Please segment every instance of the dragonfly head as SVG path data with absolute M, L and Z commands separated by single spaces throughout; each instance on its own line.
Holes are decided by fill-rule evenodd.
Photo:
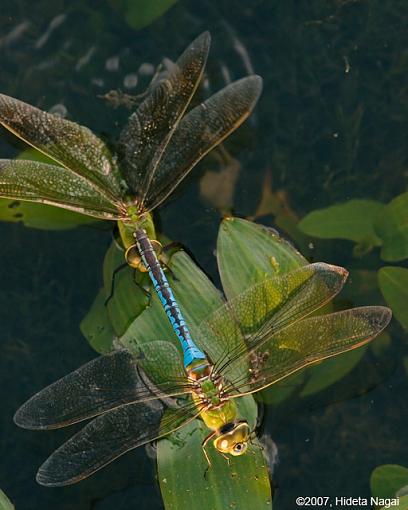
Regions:
M 243 454 L 247 451 L 250 434 L 249 424 L 245 421 L 240 421 L 242 422 L 229 423 L 225 425 L 220 429 L 220 433 L 214 441 L 214 446 L 219 452 L 235 456 L 239 456 Z

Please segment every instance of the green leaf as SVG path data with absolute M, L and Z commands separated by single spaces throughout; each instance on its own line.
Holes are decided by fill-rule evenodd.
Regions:
M 39 151 L 32 147 L 29 147 L 21 152 L 15 159 L 20 160 L 30 160 L 44 163 L 49 164 L 54 164 L 55 166 L 55 161 L 47 156 L 43 153 Z
M 28 227 L 47 230 L 63 230 L 75 228 L 81 225 L 95 223 L 96 219 L 78 213 L 60 208 L 38 203 L 21 201 L 17 200 L 0 198 L 0 221 L 16 222 L 20 222 Z M 16 159 L 36 161 L 51 164 L 55 164 L 52 160 L 37 150 L 30 148 L 20 153 Z
M 93 349 L 102 354 L 109 352 L 114 348 L 113 343 L 115 336 L 115 332 L 110 321 L 105 303 L 105 293 L 102 288 L 99 292 L 87 314 L 81 322 L 80 327 L 81 331 Z
M 168 438 L 160 441 L 158 451 L 158 477 L 166 510 L 177 510 L 183 508 L 195 509 L 222 510 L 230 508 L 243 508 L 272 509 L 271 492 L 268 473 L 262 451 L 256 439 L 245 455 L 238 457 L 231 457 L 229 463 L 220 455 L 216 452 L 210 441 L 207 447 L 207 452 L 210 458 L 211 466 L 205 476 L 207 465 L 202 449 L 202 442 L 210 434 L 201 420 L 195 420 Z M 252 398 L 244 397 L 236 400 L 242 417 L 256 416 L 256 407 Z M 256 425 L 252 420 L 251 427 Z
M 242 219 L 234 218 L 227 218 L 222 222 L 218 236 L 217 249 L 218 264 L 224 291 L 229 298 L 236 296 L 247 288 L 268 275 L 283 274 L 307 264 L 307 260 L 288 242 L 283 239 L 271 229 Z M 256 398 L 270 404 L 278 405 L 296 391 L 302 388 L 300 396 L 305 397 L 327 388 L 341 379 L 356 366 L 364 354 L 366 349 L 362 348 L 340 355 L 292 376 L 262 391 Z M 333 305 L 329 304 L 315 312 L 320 315 L 331 311 Z
M 390 508 L 397 510 L 408 510 L 408 496 L 403 496 L 398 498 L 398 502 L 396 505 L 390 506 L 390 503 L 386 501 L 383 503 L 387 503 L 385 507 L 384 505 L 381 509 L 382 510 L 390 510 Z M 378 501 L 381 505 L 383 502 Z
M 364 251 L 369 251 L 372 247 L 381 245 L 381 241 L 377 236 L 373 226 L 374 222 L 385 206 L 379 202 L 372 200 L 354 199 L 344 203 L 313 211 L 304 217 L 298 225 L 299 229 L 310 236 L 326 239 L 334 239 L 336 238 L 350 240 L 360 244 L 364 249 L 360 248 L 360 254 Z
M 0 490 L 0 510 L 14 510 L 15 507 L 14 506 L 2 490 Z
M 129 26 L 135 30 L 139 30 L 153 23 L 156 19 L 160 17 L 178 1 L 176 0 L 115 0 L 111 0 L 112 7 L 119 11 L 124 17 Z
M 85 224 L 95 223 L 96 219 L 63 209 L 47 205 L 30 202 L 21 202 L 16 200 L 12 200 L 0 198 L 0 221 L 22 223 L 27 227 L 48 230 L 63 230 L 72 229 Z
M 104 285 L 106 305 L 108 313 L 113 329 L 118 336 L 123 335 L 135 317 L 139 316 L 146 308 L 149 304 L 150 300 L 149 292 L 153 291 L 147 274 L 133 269 L 125 263 L 124 254 L 123 250 L 119 249 L 113 241 L 105 257 L 103 270 L 104 278 Z
M 399 261 L 408 258 L 408 191 L 398 196 L 389 203 L 385 207 L 375 223 L 375 228 L 376 232 L 381 239 L 383 244 L 381 252 L 382 259 L 388 261 Z
M 370 485 L 372 496 L 380 498 L 391 498 L 395 497 L 400 489 L 408 485 L 408 468 L 398 465 L 387 464 L 379 466 L 373 470 L 370 480 Z
M 408 300 L 408 269 L 404 268 L 387 266 L 380 269 L 378 273 L 379 286 L 386 301 L 392 310 L 396 318 L 401 324 L 405 330 L 408 330 L 408 310 L 407 306 Z
M 269 275 L 283 274 L 306 264 L 307 260 L 287 241 L 281 237 L 273 230 L 267 227 L 242 219 L 229 217 L 225 219 L 221 224 L 218 235 L 217 246 L 217 256 L 219 271 L 225 295 L 230 299 L 239 294 L 249 287 L 262 280 Z

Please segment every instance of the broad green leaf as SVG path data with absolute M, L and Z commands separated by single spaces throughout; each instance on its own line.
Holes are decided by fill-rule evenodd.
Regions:
M 408 269 L 400 267 L 394 267 L 388 266 L 380 269 L 378 273 L 379 286 L 387 303 L 391 308 L 396 318 L 401 324 L 405 330 L 408 330 L 408 309 L 407 305 L 408 301 Z
M 105 293 L 103 288 L 99 292 L 87 314 L 81 322 L 80 327 L 81 331 L 87 340 L 91 347 L 101 354 L 107 353 L 113 349 L 113 343 L 115 336 L 115 332 L 109 319 L 107 308 L 105 304 Z
M 402 260 L 408 258 L 408 191 L 398 196 L 385 206 L 381 215 L 379 215 L 374 225 L 377 234 L 382 241 L 381 258 L 390 262 Z
M 253 284 L 271 274 L 281 274 L 294 270 L 307 263 L 306 259 L 288 242 L 283 239 L 272 230 L 245 220 L 234 218 L 227 218 L 222 222 L 218 236 L 217 249 L 218 264 L 224 291 L 229 298 L 234 297 Z M 279 404 L 298 389 L 302 388 L 300 395 L 305 397 L 324 389 L 341 379 L 355 367 L 363 356 L 365 349 L 358 349 L 325 361 L 302 372 L 271 386 L 255 396 L 268 404 Z M 319 315 L 332 311 L 332 307 L 330 303 L 315 313 Z
M 150 281 L 148 275 L 132 269 L 125 263 L 124 252 L 118 248 L 115 242 L 112 242 L 104 261 L 104 286 L 106 306 L 109 318 L 116 335 L 120 336 L 124 334 L 134 318 L 138 316 L 148 307 L 150 299 L 149 292 L 153 291 L 150 285 Z
M 74 228 L 80 225 L 94 223 L 97 219 L 71 211 L 43 204 L 6 199 L 0 198 L 0 221 L 21 222 L 27 227 L 50 230 L 61 230 Z M 55 163 L 50 159 L 35 149 L 31 148 L 20 153 L 16 159 L 20 160 L 29 160 L 51 164 Z
M 54 160 L 48 157 L 44 154 L 36 149 L 32 147 L 29 147 L 21 152 L 15 159 L 20 160 L 29 160 L 46 163 L 49 164 L 55 164 Z
M 156 19 L 160 17 L 178 1 L 176 0 L 154 0 L 156 1 L 148 0 L 111 0 L 110 2 L 113 8 L 120 12 L 124 17 L 129 26 L 135 30 L 139 30 L 153 23 Z
M 333 239 L 337 238 L 350 240 L 360 244 L 360 255 L 364 252 L 368 251 L 373 247 L 381 245 L 381 241 L 376 234 L 373 225 L 375 220 L 384 208 L 384 205 L 374 200 L 354 199 L 344 203 L 313 211 L 304 217 L 300 222 L 298 226 L 301 231 L 311 236 L 326 239 Z
M 217 257 L 219 271 L 225 295 L 230 299 L 237 295 L 250 286 L 270 275 L 284 274 L 301 266 L 307 264 L 307 260 L 287 241 L 281 237 L 273 230 L 267 227 L 242 219 L 230 217 L 223 220 L 220 227 L 217 242 Z
M 370 480 L 370 485 L 372 496 L 380 498 L 394 498 L 400 489 L 408 485 L 408 468 L 399 465 L 387 464 L 379 466 L 373 470 Z
M 379 504 L 381 504 L 385 503 L 386 505 L 381 508 L 381 510 L 390 510 L 390 508 L 394 509 L 395 510 L 408 510 L 408 496 L 404 495 L 406 496 L 399 497 L 398 500 L 397 504 L 395 505 L 390 506 L 390 502 L 389 501 L 385 501 L 379 500 Z
M 195 420 L 188 425 L 182 428 L 169 439 L 165 439 L 159 443 L 158 454 L 158 478 L 165 505 L 166 510 L 177 510 L 183 508 L 195 509 L 222 510 L 230 508 L 243 508 L 272 509 L 271 491 L 266 463 L 257 439 L 244 456 L 229 459 L 229 463 L 220 455 L 216 452 L 210 440 L 207 450 L 212 464 L 206 475 L 207 463 L 204 456 L 201 445 L 204 439 L 209 435 L 209 431 L 200 420 Z M 237 401 L 242 417 L 255 416 L 256 411 L 253 399 L 242 398 Z M 251 427 L 256 425 L 252 420 Z
M 0 510 L 14 510 L 15 507 L 14 506 L 2 490 L 0 490 Z
M 75 228 L 81 225 L 93 223 L 97 220 L 88 216 L 52 206 L 41 204 L 0 198 L 0 221 L 14 222 L 21 223 L 28 227 L 46 230 L 63 230 Z

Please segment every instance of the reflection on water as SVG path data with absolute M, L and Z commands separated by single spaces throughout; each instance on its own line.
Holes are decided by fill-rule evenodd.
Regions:
M 225 193 L 238 214 L 250 217 L 263 210 L 262 222 L 278 228 L 299 243 L 292 226 L 308 212 L 354 198 L 370 198 L 386 203 L 406 189 L 408 149 L 405 140 L 408 98 L 405 84 L 408 64 L 405 53 L 408 10 L 405 2 L 314 1 L 271 3 L 265 0 L 229 2 L 180 2 L 142 30 L 133 30 L 129 12 L 114 11 L 107 2 L 92 9 L 89 3 L 43 0 L 33 5 L 25 0 L 4 0 L 0 16 L 1 92 L 87 125 L 111 144 L 130 111 L 125 107 L 100 98 L 112 91 L 132 96 L 144 91 L 162 57 L 174 58 L 200 31 L 211 30 L 214 45 L 201 95 L 209 95 L 227 82 L 253 72 L 263 75 L 265 90 L 253 121 L 225 145 L 229 156 L 239 170 L 233 174 L 235 193 Z M 18 225 L 1 223 L 0 263 L 2 347 L 1 368 L 3 392 L 1 486 L 19 509 L 126 508 L 135 500 L 149 509 L 163 507 L 154 478 L 154 466 L 142 451 L 129 454 L 90 479 L 72 488 L 51 490 L 35 485 L 35 469 L 72 431 L 40 435 L 17 429 L 12 422 L 13 411 L 30 395 L 94 356 L 77 328 L 101 284 L 101 263 L 112 234 L 90 226 L 68 232 L 48 232 L 26 229 Z M 278 446 L 279 460 L 274 473 L 276 508 L 291 508 L 296 495 L 369 496 L 368 479 L 373 468 L 382 463 L 403 463 L 407 456 L 403 413 L 407 381 L 402 362 L 406 349 L 401 328 L 396 322 L 389 330 L 393 343 L 379 342 L 356 369 L 325 391 L 301 397 L 297 388 L 281 406 L 268 407 L 262 427 Z M 201 164 L 170 203 L 161 209 L 159 223 L 168 236 L 186 244 L 206 270 L 215 277 L 214 245 L 220 217 L 207 199 L 199 200 L 199 178 L 207 176 L 220 166 L 220 157 L 214 154 Z M 347 306 L 382 302 L 375 275 L 382 265 L 377 248 L 356 259 L 351 241 L 307 239 L 302 249 L 309 259 L 329 261 L 351 269 L 352 279 L 346 291 Z M 0 138 L 0 157 L 12 157 L 23 147 L 3 131 Z M 267 201 L 259 208 L 262 189 Z

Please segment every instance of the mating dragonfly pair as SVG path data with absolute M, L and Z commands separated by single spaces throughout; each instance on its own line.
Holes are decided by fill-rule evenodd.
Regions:
M 176 62 L 158 75 L 120 137 L 117 160 L 112 157 L 104 144 L 86 128 L 46 113 L 7 96 L 0 96 L 0 124 L 54 160 L 56 165 L 20 160 L 0 160 L 0 196 L 49 204 L 99 218 L 118 222 L 127 261 L 132 267 L 146 267 L 183 350 L 183 360 L 171 342 L 155 341 L 143 345 L 137 356 L 121 349 L 97 358 L 36 394 L 17 411 L 14 419 L 19 426 L 32 429 L 52 429 L 93 418 L 86 426 L 52 454 L 39 470 L 36 480 L 45 485 L 65 485 L 85 478 L 128 450 L 164 436 L 200 416 L 211 432 L 203 444 L 204 450 L 210 439 L 221 454 L 240 456 L 246 451 L 251 432 L 247 421 L 238 419 L 236 399 L 258 391 L 309 365 L 365 344 L 387 325 L 391 317 L 390 310 L 381 306 L 362 307 L 322 316 L 309 316 L 339 293 L 348 274 L 343 268 L 321 263 L 311 264 L 283 275 L 267 278 L 223 305 L 191 333 L 178 306 L 155 252 L 155 234 L 150 212 L 162 202 L 200 159 L 234 130 L 248 117 L 260 94 L 262 80 L 255 75 L 234 82 L 185 114 L 202 76 L 210 45 L 209 33 L 196 38 Z M 225 345 L 224 353 L 214 360 L 203 348 L 215 337 Z M 160 381 L 151 375 L 160 363 Z

